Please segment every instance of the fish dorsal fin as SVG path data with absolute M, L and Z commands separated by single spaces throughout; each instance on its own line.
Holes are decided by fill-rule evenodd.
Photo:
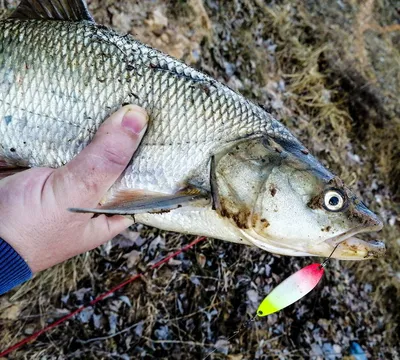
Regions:
M 20 4 L 10 17 L 10 18 L 27 20 L 30 19 L 54 20 L 65 21 L 82 21 L 84 20 L 94 22 L 94 20 L 87 7 L 86 1 L 82 0 L 22 0 Z

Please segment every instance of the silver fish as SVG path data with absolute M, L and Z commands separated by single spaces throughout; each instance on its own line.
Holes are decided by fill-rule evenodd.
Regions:
M 340 243 L 333 257 L 341 259 L 366 259 L 378 257 L 386 251 L 382 242 L 367 242 L 353 236 L 360 233 L 381 230 L 382 222 L 339 179 L 322 166 L 284 126 L 263 109 L 221 83 L 173 58 L 139 42 L 127 35 L 123 36 L 103 26 L 95 24 L 84 2 L 79 0 L 23 0 L 11 18 L 0 21 L 0 167 L 9 174 L 19 167 L 60 167 L 77 155 L 90 141 L 103 121 L 124 103 L 136 103 L 149 112 L 150 122 L 146 136 L 127 169 L 109 192 L 98 209 L 73 209 L 73 211 L 131 215 L 138 222 L 168 230 L 211 237 L 259 247 L 273 253 L 302 256 L 307 255 L 326 256 Z

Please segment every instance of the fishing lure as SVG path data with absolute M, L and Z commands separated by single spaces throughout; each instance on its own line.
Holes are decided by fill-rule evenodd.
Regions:
M 301 269 L 286 279 L 274 289 L 271 292 L 262 302 L 258 307 L 257 314 L 260 317 L 266 316 L 279 311 L 299 300 L 315 288 L 324 275 L 324 270 L 327 263 L 333 254 L 339 244 L 338 244 L 326 260 L 322 263 L 313 263 Z
M 258 308 L 257 315 L 261 317 L 266 316 L 281 310 L 297 301 L 314 289 L 321 279 L 324 273 L 324 266 L 319 263 L 314 263 L 307 266 L 296 272 L 286 279 L 267 296 L 262 302 Z

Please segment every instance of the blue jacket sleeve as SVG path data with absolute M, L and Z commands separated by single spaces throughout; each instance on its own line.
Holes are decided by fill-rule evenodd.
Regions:
M 32 273 L 30 269 L 27 264 L 21 257 L 10 245 L 0 238 L 0 296 L 20 284 L 28 280 L 32 277 Z

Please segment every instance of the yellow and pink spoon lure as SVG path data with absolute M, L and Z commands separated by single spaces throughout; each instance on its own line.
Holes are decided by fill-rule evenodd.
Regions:
M 299 300 L 315 288 L 323 276 L 324 274 L 324 269 L 329 259 L 330 259 L 337 247 L 336 246 L 328 258 L 322 263 L 314 263 L 303 268 L 286 279 L 274 289 L 271 292 L 262 302 L 258 308 L 257 315 L 260 317 L 266 316 L 279 311 Z
M 324 265 L 319 263 L 315 263 L 305 267 L 293 274 L 282 282 L 279 286 L 272 290 L 270 294 L 264 299 L 258 308 L 257 315 L 261 317 L 266 316 L 281 310 L 297 301 L 314 289 L 321 279 L 324 273 Z

